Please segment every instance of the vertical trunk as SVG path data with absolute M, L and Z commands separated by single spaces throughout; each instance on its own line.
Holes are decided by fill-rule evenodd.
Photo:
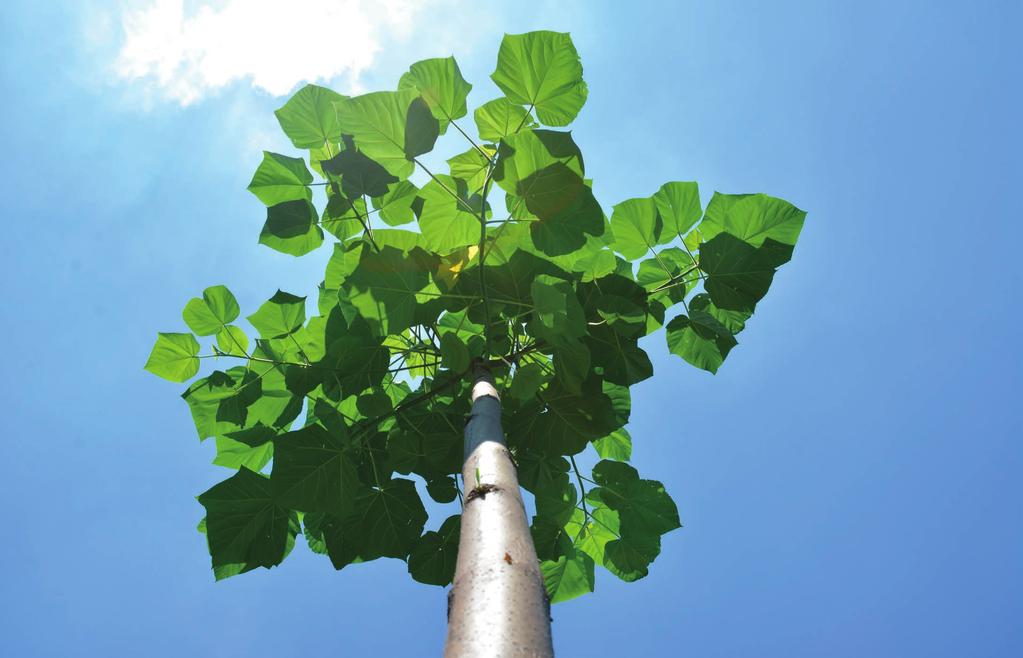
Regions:
M 472 413 L 465 429 L 465 456 L 462 473 L 465 490 L 457 565 L 449 601 L 449 621 L 445 653 L 446 658 L 551 657 L 553 653 L 550 630 L 549 604 L 520 494 L 516 468 L 510 457 L 501 424 L 500 402 L 489 371 L 481 368 L 477 372 L 472 393 Z

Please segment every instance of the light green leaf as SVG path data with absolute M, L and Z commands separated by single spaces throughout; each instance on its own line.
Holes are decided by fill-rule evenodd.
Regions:
M 187 303 L 182 315 L 184 320 L 191 330 L 201 336 L 211 335 L 216 333 L 239 316 L 240 309 L 236 300 L 232 293 L 223 285 L 205 288 L 202 298 L 193 298 Z
M 260 471 L 270 460 L 273 455 L 273 443 L 266 443 L 256 446 L 252 446 L 225 436 L 217 436 L 215 440 L 216 444 L 216 455 L 212 464 L 235 469 L 243 467 L 256 472 Z
M 445 520 L 437 532 L 429 531 L 423 534 L 412 548 L 408 558 L 408 570 L 413 579 L 422 583 L 443 586 L 450 584 L 454 576 L 460 535 L 460 515 L 453 515 Z
M 321 86 L 307 84 L 290 98 L 284 106 L 274 112 L 283 130 L 297 148 L 308 149 L 323 147 L 325 143 L 338 143 L 341 138 L 341 130 L 333 104 L 347 98 Z
M 519 105 L 512 103 L 505 96 L 485 103 L 475 110 L 474 116 L 480 138 L 486 141 L 497 142 L 516 133 L 521 129 L 530 129 L 537 125 L 526 109 Z
M 313 182 L 313 177 L 306 167 L 304 160 L 270 152 L 264 151 L 262 161 L 255 173 L 247 189 L 251 192 L 266 206 L 271 206 L 288 201 L 299 200 L 312 200 L 312 194 L 309 184 Z
M 305 322 L 305 297 L 300 297 L 278 290 L 272 298 L 266 302 L 254 313 L 247 317 L 248 321 L 256 328 L 262 338 L 271 339 L 284 337 L 297 331 Z
M 652 198 L 633 198 L 615 205 L 611 219 L 611 226 L 615 237 L 614 248 L 626 258 L 632 260 L 643 257 L 657 243 L 660 230 L 656 205 Z
M 144 368 L 158 376 L 173 382 L 183 382 L 194 376 L 199 371 L 199 360 L 197 356 L 200 347 L 194 336 L 190 333 L 160 333 Z
M 731 195 L 715 193 L 707 207 L 706 215 L 699 228 L 705 242 L 711 240 L 720 233 L 728 233 L 756 247 L 760 247 L 768 239 L 794 247 L 801 231 L 806 213 L 786 201 L 763 194 Z
M 413 205 L 419 193 L 419 189 L 409 181 L 402 181 L 390 186 L 387 193 L 382 196 L 373 198 L 373 205 L 381 219 L 390 226 L 398 226 L 411 222 L 414 218 Z
M 440 254 L 446 254 L 456 249 L 478 243 L 480 235 L 480 219 L 478 214 L 471 213 L 464 207 L 467 202 L 465 183 L 448 176 L 440 174 L 423 186 L 419 196 L 422 202 L 418 217 L 419 225 L 422 232 L 425 248 Z
M 545 31 L 537 31 L 518 35 L 505 35 L 499 50 L 497 67 L 491 78 L 511 102 L 534 107 L 541 122 L 551 126 L 566 126 L 575 118 L 587 98 L 587 87 L 582 78 L 582 66 L 577 52 L 568 34 Z
M 484 145 L 481 149 L 472 148 L 447 160 L 450 168 L 451 176 L 465 181 L 469 195 L 481 193 L 492 158 L 496 155 L 496 151 Z
M 219 351 L 230 354 L 247 354 L 249 342 L 246 333 L 240 328 L 233 325 L 227 325 L 216 334 L 216 346 Z
M 323 241 L 323 233 L 319 225 L 316 209 L 308 199 L 283 202 L 268 208 L 267 218 L 259 238 L 259 242 L 280 252 L 295 256 L 302 256 L 319 247 Z
M 543 576 L 549 599 L 551 603 L 557 603 L 569 600 L 593 591 L 595 577 L 593 559 L 586 553 L 570 547 L 557 560 L 541 562 L 540 569 Z
M 347 99 L 336 104 L 338 115 L 343 131 L 347 134 L 351 134 L 360 151 L 381 165 L 400 180 L 404 180 L 412 173 L 414 166 L 407 155 L 407 139 L 417 146 L 423 139 L 422 135 L 423 125 L 430 123 L 422 121 L 413 105 L 418 100 L 422 104 L 418 91 L 410 88 L 394 92 L 375 92 Z M 410 110 L 413 116 L 413 135 L 407 135 Z M 427 108 L 426 113 L 432 121 L 436 133 L 437 124 Z
M 602 438 L 592 441 L 594 447 L 601 458 L 619 461 L 627 461 L 631 460 L 632 446 L 631 436 L 625 428 L 619 428 L 610 434 Z
M 658 243 L 668 243 L 678 237 L 684 236 L 689 229 L 699 221 L 703 213 L 699 198 L 698 184 L 694 182 L 669 182 L 664 184 L 652 198 L 663 223 L 663 229 L 658 237 Z
M 463 79 L 454 57 L 422 60 L 412 65 L 407 73 L 402 75 L 398 85 L 399 90 L 411 87 L 418 90 L 440 125 L 440 133 L 444 132 L 449 121 L 463 117 L 467 114 L 466 98 L 473 86 Z

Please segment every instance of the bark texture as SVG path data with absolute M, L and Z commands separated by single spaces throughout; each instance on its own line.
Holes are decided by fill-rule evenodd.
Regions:
M 449 621 L 445 653 L 446 658 L 553 657 L 550 627 L 549 604 L 520 493 L 516 469 L 509 454 L 501 424 L 500 403 L 489 372 L 482 370 L 477 373 L 473 394 L 472 412 L 465 429 L 465 457 L 462 473 L 465 490 L 457 564 L 449 601 Z

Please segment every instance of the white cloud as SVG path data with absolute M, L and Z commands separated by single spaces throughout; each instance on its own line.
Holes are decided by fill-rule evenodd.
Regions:
M 125 38 L 115 62 L 115 73 L 125 81 L 140 82 L 158 94 L 186 106 L 234 82 L 247 78 L 253 86 L 274 95 L 285 95 L 303 81 L 323 81 L 344 77 L 351 93 L 362 91 L 358 76 L 370 66 L 386 42 L 406 39 L 425 3 L 408 0 L 227 0 L 199 3 L 197 8 L 187 12 L 184 0 L 156 0 L 141 8 L 126 13 L 121 20 Z

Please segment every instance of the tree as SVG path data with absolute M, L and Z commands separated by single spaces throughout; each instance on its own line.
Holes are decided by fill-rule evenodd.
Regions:
M 248 188 L 268 209 L 259 242 L 298 257 L 321 247 L 327 233 L 335 238 L 313 315 L 307 318 L 307 298 L 279 290 L 247 318 L 258 338 L 236 325 L 241 309 L 226 286 L 212 286 L 186 304 L 182 316 L 191 333 L 160 333 L 145 368 L 176 383 L 191 380 L 206 358 L 221 367 L 192 382 L 183 394 L 201 440 L 215 438 L 218 464 L 238 471 L 199 496 L 214 575 L 218 579 L 281 563 L 302 533 L 310 549 L 327 557 L 336 569 L 383 557 L 405 560 L 415 581 L 442 586 L 452 583 L 448 655 L 504 655 L 512 644 L 541 656 L 550 653 L 548 606 L 594 590 L 596 564 L 628 582 L 643 578 L 660 551 L 660 536 L 681 526 L 676 506 L 659 481 L 643 478 L 630 465 L 630 387 L 654 374 L 640 339 L 663 328 L 670 352 L 712 374 L 722 365 L 781 265 L 789 260 L 806 213 L 777 197 L 715 193 L 703 209 L 696 182 L 667 182 L 650 196 L 621 201 L 607 218 L 592 191 L 580 150 L 566 127 L 588 97 L 580 60 L 568 35 L 546 31 L 504 36 L 492 78 L 503 94 L 475 109 L 476 139 L 463 126 L 470 86 L 451 57 L 418 61 L 400 79 L 397 90 L 348 97 L 308 84 L 275 113 L 283 131 L 308 158 L 265 152 Z M 449 173 L 432 173 L 420 159 L 452 128 L 464 137 L 466 149 L 447 160 Z M 463 509 L 424 533 L 427 514 L 414 479 L 418 475 L 432 500 Z M 588 475 L 579 470 L 574 456 L 591 446 L 601 459 Z M 528 524 L 519 485 L 533 495 L 535 514 Z M 196 334 L 212 342 L 204 354 Z M 312 202 L 322 188 L 322 211 Z

